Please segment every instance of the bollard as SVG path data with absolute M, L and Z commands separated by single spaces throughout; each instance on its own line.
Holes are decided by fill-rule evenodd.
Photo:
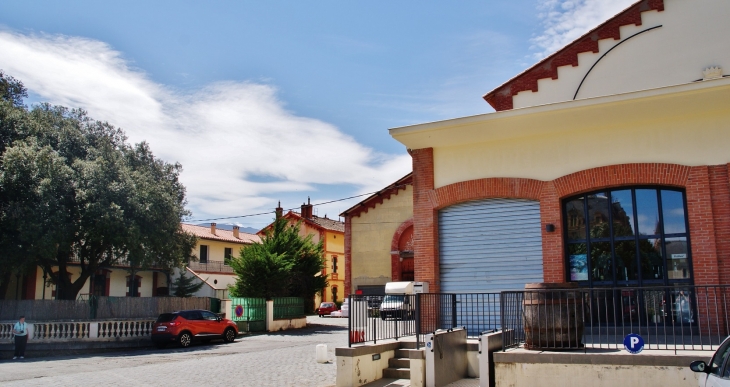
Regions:
M 327 363 L 328 361 L 327 349 L 327 345 L 325 344 L 318 344 L 316 347 L 316 359 L 318 363 Z

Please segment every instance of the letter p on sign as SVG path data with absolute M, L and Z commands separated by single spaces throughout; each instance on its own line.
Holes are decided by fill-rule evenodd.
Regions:
M 630 337 L 630 341 L 631 347 L 633 350 L 639 342 L 640 341 L 638 337 Z
M 629 352 L 633 354 L 638 354 L 643 350 L 644 344 L 643 339 L 639 335 L 631 333 L 625 337 L 624 342 L 625 349 Z

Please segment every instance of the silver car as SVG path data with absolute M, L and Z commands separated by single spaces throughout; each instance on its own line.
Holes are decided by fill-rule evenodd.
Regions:
M 713 356 L 709 364 L 707 364 L 703 361 L 695 361 L 690 364 L 690 369 L 695 372 L 701 373 L 699 380 L 699 387 L 730 387 L 730 362 L 727 361 L 730 354 L 730 337 L 727 337 L 722 343 Z

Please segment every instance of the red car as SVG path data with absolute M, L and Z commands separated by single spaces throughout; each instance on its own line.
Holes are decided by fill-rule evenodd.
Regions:
M 336 311 L 338 310 L 337 305 L 333 302 L 322 302 L 316 312 L 321 317 L 324 315 L 330 315 L 331 312 Z
M 171 343 L 177 343 L 182 347 L 187 347 L 191 345 L 193 341 L 197 341 L 208 342 L 215 339 L 221 339 L 225 342 L 229 343 L 234 341 L 238 333 L 237 326 L 233 321 L 221 318 L 217 315 L 207 310 L 188 310 L 171 313 L 164 313 L 159 316 L 152 329 L 151 338 L 157 347 L 161 348 Z

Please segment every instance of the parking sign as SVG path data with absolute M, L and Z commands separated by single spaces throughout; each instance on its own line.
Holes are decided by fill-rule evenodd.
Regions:
M 636 354 L 640 353 L 643 349 L 644 345 L 644 341 L 642 337 L 637 334 L 631 333 L 625 337 L 624 341 L 624 345 L 626 349 L 629 353 Z

